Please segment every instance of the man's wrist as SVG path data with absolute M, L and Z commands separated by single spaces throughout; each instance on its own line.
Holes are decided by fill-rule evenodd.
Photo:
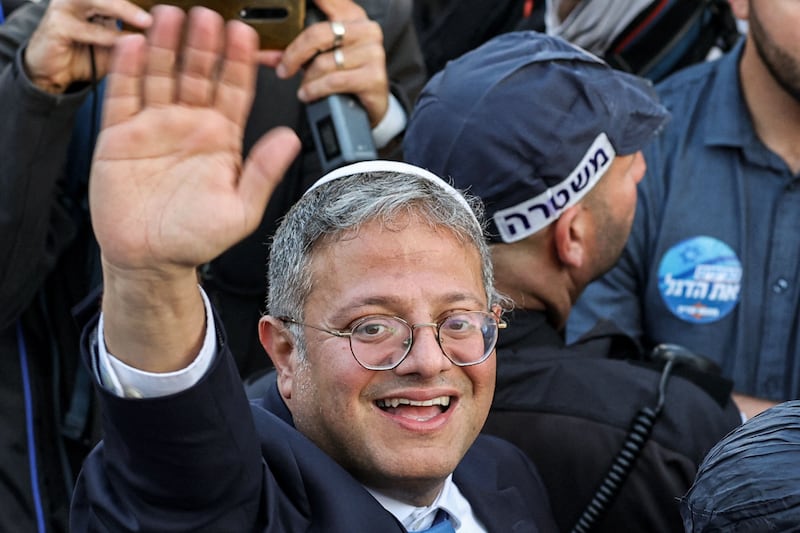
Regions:
M 403 107 L 394 95 L 389 92 L 389 101 L 387 110 L 383 118 L 371 131 L 374 143 L 377 149 L 385 148 L 392 140 L 404 131 L 407 123 L 407 115 Z
M 172 272 L 160 271 L 150 268 L 130 268 L 113 265 L 104 255 L 103 260 L 103 276 L 104 284 L 102 307 L 105 319 L 105 342 L 114 355 L 127 364 L 145 371 L 160 373 L 173 371 L 185 367 L 195 356 L 201 344 L 206 319 L 194 269 L 175 266 Z
M 198 288 L 203 301 L 206 317 L 206 323 L 202 345 L 194 359 L 184 368 L 175 371 L 159 373 L 145 371 L 129 366 L 109 352 L 105 342 L 104 327 L 104 316 L 101 314 L 98 324 L 97 346 L 98 354 L 98 365 L 95 370 L 97 379 L 108 390 L 119 397 L 140 398 L 160 397 L 180 392 L 189 388 L 195 384 L 205 375 L 214 359 L 217 349 L 215 332 L 216 328 L 214 318 L 209 300 L 202 288 Z

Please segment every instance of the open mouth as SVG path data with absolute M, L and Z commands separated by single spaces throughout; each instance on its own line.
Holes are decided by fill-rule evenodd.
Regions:
M 419 401 L 405 398 L 387 398 L 376 401 L 376 405 L 382 410 L 390 414 L 420 421 L 426 421 L 447 411 L 450 406 L 450 396 L 441 396 L 432 399 Z

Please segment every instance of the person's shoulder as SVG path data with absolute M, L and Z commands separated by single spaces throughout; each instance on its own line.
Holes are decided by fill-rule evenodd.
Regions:
M 537 468 L 529 457 L 517 446 L 501 438 L 480 433 L 454 473 L 454 480 L 464 496 L 472 503 L 477 516 L 488 515 L 492 531 L 510 531 L 511 526 L 520 531 L 553 532 L 557 531 L 550 505 L 549 497 Z M 503 500 L 503 516 L 497 515 L 499 498 Z
M 525 452 L 515 444 L 503 438 L 485 433 L 480 433 L 456 470 L 457 479 L 473 481 L 482 480 L 495 484 L 498 488 L 513 486 L 524 494 L 535 494 L 544 490 L 537 467 Z
M 712 88 L 718 71 L 727 57 L 723 56 L 717 59 L 692 65 L 677 71 L 658 83 L 655 87 L 657 93 L 661 101 L 668 109 L 672 109 L 677 104 L 688 101 L 687 94 L 692 94 Z
M 704 151 L 707 129 L 697 126 L 707 123 L 714 123 L 725 117 L 726 108 L 732 97 L 731 86 L 737 82 L 736 66 L 738 54 L 736 49 L 717 59 L 696 64 L 677 71 L 658 83 L 655 87 L 659 100 L 670 112 L 671 118 L 661 133 L 644 148 L 644 155 L 649 164 L 647 176 L 639 190 L 646 196 L 653 195 L 659 199 L 663 193 L 660 179 L 650 179 L 655 176 L 671 178 L 672 163 L 685 161 L 694 162 L 694 159 L 684 157 L 682 151 Z M 685 175 L 678 173 L 679 179 Z
M 482 471 L 490 471 L 503 472 L 513 477 L 517 475 L 524 476 L 526 471 L 533 473 L 538 480 L 538 471 L 526 454 L 516 445 L 501 437 L 485 433 L 480 433 L 470 448 L 462 461 L 460 468 L 474 469 L 476 468 Z
M 637 353 L 633 343 L 610 342 L 608 338 L 584 338 L 583 342 L 569 345 L 559 352 L 561 356 L 529 361 L 527 376 L 547 376 L 548 387 L 532 380 L 515 378 L 509 385 L 497 391 L 494 409 L 544 416 L 548 413 L 599 421 L 613 425 L 626 426 L 637 408 L 646 404 L 658 395 L 658 383 L 663 371 L 662 366 Z M 668 377 L 669 387 L 667 396 L 669 416 L 675 419 L 679 427 L 698 427 L 717 417 L 725 421 L 729 400 L 729 389 L 710 376 L 703 379 L 692 379 L 688 371 L 681 370 Z
M 480 434 L 476 439 L 470 450 L 481 453 L 490 452 L 506 452 L 511 451 L 513 453 L 521 452 L 517 447 L 504 439 L 486 434 Z
M 18 8 L 13 11 L 13 16 L 8 16 L 3 24 L 0 25 L 0 36 L 4 39 L 11 37 L 16 41 L 24 42 L 38 25 L 44 14 L 50 1 L 33 2 L 29 0 L 20 4 Z

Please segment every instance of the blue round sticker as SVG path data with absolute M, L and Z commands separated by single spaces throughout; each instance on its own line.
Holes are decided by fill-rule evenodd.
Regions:
M 700 324 L 718 321 L 730 313 L 739 301 L 742 275 L 741 263 L 733 250 L 724 242 L 708 236 L 698 236 L 682 241 L 671 248 L 664 254 L 659 267 L 659 290 L 665 303 L 672 313 L 684 321 Z

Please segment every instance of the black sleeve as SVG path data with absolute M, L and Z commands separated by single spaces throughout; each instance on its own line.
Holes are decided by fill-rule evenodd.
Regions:
M 260 531 L 255 523 L 264 521 L 260 504 L 265 471 L 244 391 L 229 354 L 223 349 L 217 356 L 208 372 L 198 384 L 182 392 L 163 397 L 139 399 L 119 398 L 97 384 L 104 415 L 104 441 L 87 457 L 76 485 L 70 519 L 71 531 Z M 96 320 L 87 327 L 82 343 L 84 361 L 91 369 L 96 358 Z
M 25 2 L 12 13 L 8 15 L 6 21 L 0 25 L 0 68 L 3 68 L 12 62 L 18 50 L 28 39 L 38 25 L 48 4 L 48 1 L 35 2 Z
M 71 241 L 75 233 L 75 228 L 64 202 L 64 186 L 63 179 L 69 144 L 76 114 L 87 91 L 58 95 L 47 94 L 34 87 L 22 69 L 23 48 L 17 48 L 11 61 L 0 67 L 0 124 L 0 195 L 0 281 L 0 327 L 6 327 L 27 306 L 36 291 L 53 267 L 59 255 Z M 34 10 L 35 4 L 25 5 L 15 13 L 13 19 Z M 0 54 L 7 53 L 9 43 L 4 36 L 0 41 Z M 4 32 L 10 20 L 0 28 Z

